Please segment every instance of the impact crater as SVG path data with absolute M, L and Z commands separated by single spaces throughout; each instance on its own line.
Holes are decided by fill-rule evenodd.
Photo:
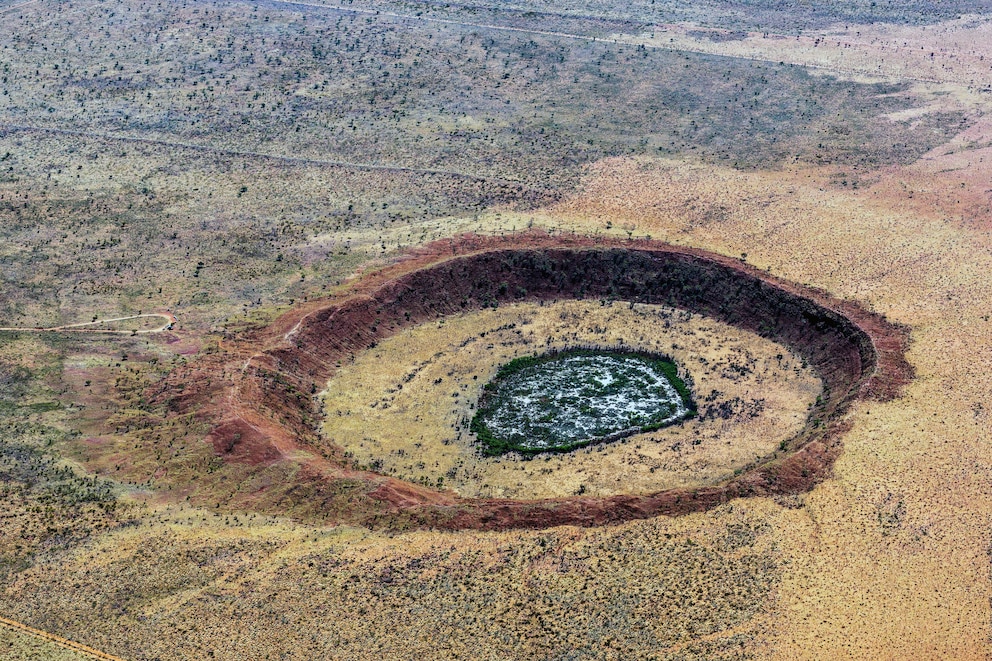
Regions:
M 149 396 L 182 416 L 193 412 L 212 427 L 207 438 L 223 461 L 250 463 L 261 478 L 272 465 L 286 463 L 296 465 L 291 503 L 321 512 L 324 519 L 396 528 L 496 529 L 609 524 L 638 518 L 703 511 L 738 497 L 798 494 L 826 478 L 850 424 L 851 403 L 868 398 L 884 401 L 898 396 L 914 374 L 905 358 L 909 332 L 858 305 L 809 287 L 784 281 L 732 257 L 658 242 L 558 236 L 529 232 L 502 237 L 459 236 L 416 249 L 384 269 L 364 275 L 336 298 L 305 302 L 267 326 L 225 339 L 224 350 L 176 371 Z M 490 458 L 479 453 L 469 428 L 480 390 L 499 366 L 519 356 L 589 344 L 578 335 L 583 327 L 598 348 L 621 346 L 671 355 L 694 376 L 700 416 L 651 433 L 569 451 L 569 465 L 556 475 L 553 452 L 524 461 L 517 452 Z M 502 337 L 461 335 L 444 331 L 431 343 L 416 342 L 396 361 L 380 360 L 385 345 L 483 313 L 527 303 L 542 306 L 565 301 L 657 307 L 706 318 L 786 349 L 770 356 L 775 365 L 798 362 L 797 379 L 808 366 L 820 391 L 811 407 L 799 396 L 791 409 L 771 401 L 768 383 L 785 382 L 739 362 L 725 370 L 704 355 L 677 354 L 689 342 L 667 339 L 633 323 L 600 327 L 561 321 L 556 332 L 539 332 L 513 320 L 503 324 Z M 727 393 L 702 383 L 707 374 L 733 379 L 745 372 L 761 387 L 758 397 L 721 400 Z M 379 360 L 351 392 L 339 385 L 360 372 L 359 362 Z M 404 410 L 406 419 L 375 420 L 378 414 Z M 430 396 L 418 403 L 413 384 L 419 379 Z M 325 409 L 316 392 L 329 383 Z M 784 423 L 767 413 L 790 411 Z

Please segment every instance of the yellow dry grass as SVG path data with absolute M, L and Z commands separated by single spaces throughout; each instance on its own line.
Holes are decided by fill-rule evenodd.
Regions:
M 803 509 L 768 511 L 767 520 L 779 532 L 783 559 L 787 559 L 774 628 L 768 639 L 777 658 L 983 658 L 989 617 L 988 532 L 992 508 L 988 507 L 989 421 L 987 394 L 992 387 L 992 325 L 990 318 L 992 255 L 988 235 L 968 229 L 940 212 L 908 211 L 886 186 L 851 194 L 828 189 L 809 171 L 752 174 L 660 161 L 615 160 L 599 164 L 591 173 L 583 193 L 548 215 L 561 227 L 602 228 L 607 220 L 635 225 L 641 232 L 734 255 L 747 253 L 747 260 L 784 277 L 823 288 L 839 296 L 857 299 L 911 328 L 913 343 L 909 356 L 918 373 L 904 397 L 886 404 L 862 404 L 850 415 L 853 425 L 832 478 L 803 499 Z

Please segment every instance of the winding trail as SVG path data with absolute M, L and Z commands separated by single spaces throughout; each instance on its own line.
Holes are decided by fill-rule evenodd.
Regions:
M 0 123 L 0 130 L 8 132 L 29 132 L 71 136 L 118 142 L 142 144 L 216 154 L 224 156 L 249 158 L 303 165 L 333 167 L 362 171 L 376 171 L 441 176 L 470 181 L 507 186 L 523 185 L 520 181 L 509 179 L 494 178 L 453 170 L 399 165 L 395 164 L 383 164 L 303 157 L 227 148 L 218 146 L 155 138 L 35 125 L 8 123 Z
M 727 58 L 760 63 L 798 66 L 810 69 L 846 74 L 871 76 L 926 83 L 942 83 L 953 82 L 967 85 L 967 81 L 937 76 L 910 76 L 905 73 L 895 76 L 860 67 L 846 67 L 835 64 L 825 64 L 802 59 L 790 59 L 777 55 L 721 52 L 705 48 L 694 48 L 684 43 L 664 43 L 645 38 L 644 34 L 617 34 L 602 36 L 550 30 L 544 30 L 500 24 L 465 21 L 435 16 L 427 16 L 336 4 L 326 4 L 301 0 L 238 0 L 248 5 L 269 4 L 315 8 L 338 12 L 389 18 L 399 20 L 457 26 L 484 30 L 526 34 L 597 43 L 637 46 L 652 50 L 658 50 Z M 670 29 L 681 31 L 687 24 L 673 23 L 653 23 L 653 28 L 664 31 Z M 762 32 L 750 32 L 749 36 L 763 35 L 763 41 L 784 39 L 791 35 Z M 806 40 L 810 42 L 818 37 L 807 35 Z M 559 13 L 563 18 L 569 14 Z
M 127 335 L 160 333 L 171 329 L 179 320 L 171 313 L 146 313 L 141 314 L 66 325 L 53 327 L 0 327 L 0 332 L 64 332 L 87 333 L 120 334 Z M 91 327 L 114 322 L 136 319 L 140 318 L 160 318 L 164 320 L 163 324 L 159 327 L 151 329 L 131 330 L 122 330 L 94 328 Z
M 76 652 L 85 657 L 102 661 L 125 661 L 125 660 L 63 637 L 41 630 L 34 628 L 14 620 L 0 616 L 0 624 L 16 631 L 49 641 L 66 649 Z
M 39 0 L 28 0 L 25 2 L 0 9 L 0 14 L 9 12 L 14 11 L 23 7 L 34 3 Z

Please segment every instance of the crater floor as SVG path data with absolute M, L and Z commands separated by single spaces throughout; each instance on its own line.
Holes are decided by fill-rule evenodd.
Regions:
M 700 315 L 661 306 L 593 301 L 515 304 L 450 316 L 399 332 L 341 366 L 323 393 L 326 418 L 323 437 L 347 450 L 363 467 L 417 482 L 453 488 L 462 496 L 529 498 L 651 492 L 668 488 L 704 485 L 727 479 L 738 469 L 769 454 L 800 431 L 823 386 L 813 371 L 785 346 Z M 513 453 L 497 457 L 484 457 L 468 427 L 483 387 L 503 364 L 517 357 L 580 345 L 624 348 L 671 356 L 692 375 L 699 416 L 673 426 L 562 454 L 542 453 L 529 460 Z

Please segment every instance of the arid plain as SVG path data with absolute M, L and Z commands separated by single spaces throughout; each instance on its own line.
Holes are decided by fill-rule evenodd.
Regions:
M 992 650 L 992 432 L 992 7 L 983 1 L 789 4 L 772 2 L 586 2 L 568 11 L 538 0 L 513 4 L 194 2 L 0 0 L 0 327 L 0 361 L 0 615 L 93 649 L 75 651 L 17 628 L 0 625 L 3 658 L 450 658 L 661 659 L 986 658 Z M 776 448 L 818 395 L 801 372 L 776 376 L 778 350 L 689 316 L 659 332 L 646 306 L 599 300 L 555 303 L 589 319 L 587 336 L 661 343 L 684 363 L 731 361 L 732 343 L 764 367 L 751 375 L 771 380 L 762 418 L 743 405 L 702 436 L 740 440 L 730 458 L 705 440 L 689 460 L 670 447 L 702 420 L 655 432 L 666 444 L 642 453 L 640 436 L 569 455 L 485 464 L 456 429 L 471 398 L 425 387 L 454 373 L 473 384 L 524 345 L 456 356 L 425 378 L 423 410 L 439 411 L 418 432 L 439 442 L 419 447 L 401 432 L 413 422 L 367 416 L 358 430 L 330 429 L 335 417 L 310 421 L 312 436 L 253 450 L 246 441 L 222 444 L 204 411 L 223 406 L 268 340 L 293 337 L 295 314 L 366 293 L 365 285 L 469 234 L 500 240 L 659 242 L 717 253 L 760 273 L 863 308 L 905 330 L 913 378 L 891 399 L 852 402 L 831 469 L 807 492 L 732 499 L 706 511 L 596 526 L 444 531 L 417 524 L 369 525 L 367 469 L 411 480 L 426 493 L 531 497 L 644 492 L 692 479 L 707 485 Z M 343 393 L 365 408 L 436 351 L 533 316 L 534 344 L 570 332 L 568 313 L 539 313 L 532 301 L 428 325 L 406 328 L 354 357 L 334 379 L 356 379 Z M 297 395 L 333 410 L 334 380 Z M 754 401 L 759 384 L 736 382 L 716 389 Z M 364 447 L 332 447 L 350 433 Z M 172 325 L 136 314 L 175 314 Z M 495 331 L 506 345 L 517 328 Z

